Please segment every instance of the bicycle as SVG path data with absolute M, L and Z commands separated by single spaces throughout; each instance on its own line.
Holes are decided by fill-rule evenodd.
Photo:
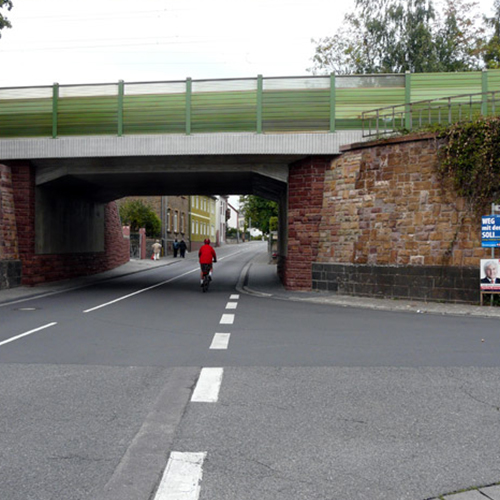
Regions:
M 203 293 L 207 292 L 209 288 L 209 284 L 211 280 L 210 274 L 211 266 L 207 264 L 202 265 L 203 281 L 201 286 L 202 290 Z

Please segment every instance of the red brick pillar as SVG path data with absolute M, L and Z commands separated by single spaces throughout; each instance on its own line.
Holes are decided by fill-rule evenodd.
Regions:
M 0 164 L 0 260 L 13 260 L 19 258 L 18 245 L 18 238 L 15 214 L 14 197 L 12 183 L 11 168 Z
M 321 221 L 324 192 L 324 181 L 325 173 L 330 167 L 332 158 L 316 157 L 311 157 L 291 165 L 289 171 L 288 194 L 288 251 L 284 266 L 283 281 L 286 288 L 292 290 L 312 290 L 312 264 L 318 255 L 319 235 L 319 226 Z
M 31 280 L 33 276 L 35 267 L 34 257 L 35 249 L 35 174 L 34 169 L 29 162 L 16 162 L 11 164 L 12 182 L 14 196 L 15 214 L 18 237 L 18 242 L 19 256 L 22 262 L 22 284 L 31 284 Z

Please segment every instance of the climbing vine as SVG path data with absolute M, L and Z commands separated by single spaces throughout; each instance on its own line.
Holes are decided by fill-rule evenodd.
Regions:
M 439 172 L 443 179 L 451 180 L 458 195 L 463 196 L 477 214 L 489 213 L 489 204 L 500 201 L 500 117 L 486 118 L 482 117 L 474 121 L 457 123 L 439 131 L 439 137 L 445 139 L 444 144 L 440 151 L 440 159 Z

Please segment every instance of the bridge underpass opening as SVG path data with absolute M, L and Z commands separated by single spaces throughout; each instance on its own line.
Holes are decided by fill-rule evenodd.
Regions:
M 279 203 L 279 254 L 286 256 L 287 228 L 287 188 L 289 165 L 301 158 L 296 155 L 256 155 L 216 156 L 202 155 L 198 156 L 83 158 L 67 158 L 31 160 L 36 170 L 36 189 L 35 246 L 37 254 L 66 253 L 89 251 L 103 251 L 104 241 L 103 210 L 108 202 L 130 196 L 230 195 L 256 195 Z

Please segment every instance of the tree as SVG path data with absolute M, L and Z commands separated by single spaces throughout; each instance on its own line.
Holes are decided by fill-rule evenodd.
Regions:
M 145 228 L 147 236 L 155 238 L 161 236 L 161 220 L 151 208 L 139 200 L 128 200 L 120 204 L 119 210 L 120 216 L 123 224 L 130 225 L 131 232 L 136 232 L 141 228 Z
M 278 216 L 278 205 L 275 201 L 266 200 L 258 196 L 252 195 L 240 196 L 240 209 L 245 215 L 245 223 L 249 226 L 259 229 L 266 234 L 270 232 L 270 218 Z
M 480 53 L 484 28 L 480 23 L 476 8 L 478 4 L 460 0 L 446 0 L 443 20 L 436 31 L 435 43 L 437 55 L 437 71 L 463 71 L 480 69 L 482 65 Z
M 333 36 L 312 41 L 316 44 L 311 71 L 315 74 L 322 73 L 386 73 L 451 71 L 476 69 L 479 63 L 478 50 L 478 42 L 481 38 L 481 30 L 475 21 L 478 17 L 477 4 L 464 0 L 446 0 L 443 12 L 437 13 L 431 0 L 355 0 L 355 8 L 353 12 L 346 15 L 341 27 Z
M 485 17 L 484 20 L 487 27 L 491 32 L 489 36 L 489 39 L 485 40 L 482 49 L 482 56 L 487 68 L 492 69 L 496 69 L 500 68 L 500 0 L 495 0 L 494 5 L 494 13 L 493 17 Z
M 5 28 L 11 28 L 11 24 L 7 17 L 5 17 L 0 11 L 0 31 Z M 13 5 L 11 0 L 0 0 L 0 9 L 6 8 L 9 12 L 12 9 Z M 0 36 L 1 38 L 1 34 L 0 32 Z

